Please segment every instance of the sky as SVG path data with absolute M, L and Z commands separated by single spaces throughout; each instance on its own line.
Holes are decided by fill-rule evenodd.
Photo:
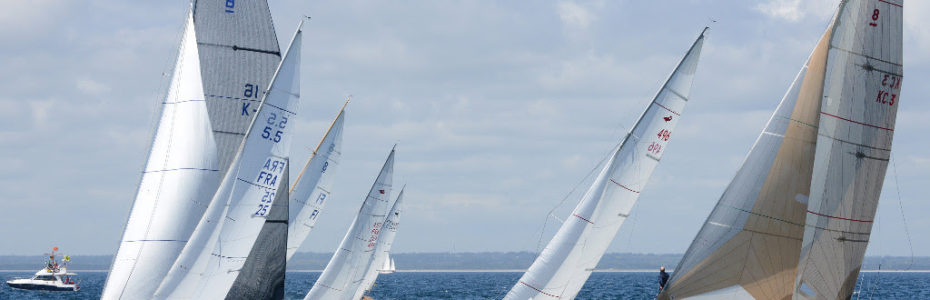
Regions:
M 539 251 L 554 233 L 559 221 L 547 214 L 565 218 L 577 203 L 590 180 L 584 179 L 628 130 L 705 25 L 711 26 L 687 107 L 659 166 L 608 252 L 684 253 L 830 20 L 838 0 L 543 1 L 314 1 L 270 0 L 278 39 L 290 38 L 303 14 L 313 17 L 305 26 L 300 104 L 291 161 L 302 165 L 349 94 L 343 152 L 332 197 L 301 251 L 332 252 L 343 237 L 393 144 L 398 143 L 394 183 L 407 185 L 405 210 L 393 252 Z M 169 81 L 189 1 L 37 0 L 6 3 L 0 17 L 0 149 L 0 254 L 34 255 L 54 246 L 73 254 L 115 254 L 149 146 L 158 107 Z M 907 1 L 904 24 L 904 76 L 891 164 L 888 170 L 868 255 L 930 255 L 930 200 L 930 141 L 927 137 L 930 87 L 919 80 L 930 77 L 930 18 L 930 1 Z

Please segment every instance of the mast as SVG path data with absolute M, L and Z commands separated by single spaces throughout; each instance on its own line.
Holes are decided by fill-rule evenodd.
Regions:
M 690 48 L 631 130 L 610 156 L 597 178 L 566 221 L 529 269 L 507 295 L 504 299 L 525 299 L 574 298 L 588 278 L 625 220 L 659 162 L 671 135 L 687 103 L 706 32 L 706 27 Z
M 361 282 L 361 278 L 373 255 L 378 241 L 378 236 L 386 216 L 391 194 L 395 150 L 392 149 L 367 196 L 342 241 L 324 270 L 304 299 L 352 299 Z
M 271 87 L 256 111 L 256 116 L 249 128 L 230 169 L 196 230 L 156 292 L 155 298 L 205 298 L 214 299 L 226 297 L 235 279 L 240 272 L 266 220 L 276 214 L 274 204 L 281 186 L 286 186 L 284 173 L 288 164 L 288 154 L 291 138 L 289 120 L 293 118 L 299 101 L 299 74 L 301 43 L 301 31 L 299 27 L 287 52 L 273 78 Z
M 806 216 L 801 255 L 795 286 L 795 299 L 821 299 L 826 298 L 849 299 L 852 295 L 868 243 L 890 155 L 897 111 L 899 105 L 903 66 L 903 0 L 885 0 L 879 1 L 849 0 L 841 2 L 829 45 L 828 64 L 825 78 L 809 207 Z

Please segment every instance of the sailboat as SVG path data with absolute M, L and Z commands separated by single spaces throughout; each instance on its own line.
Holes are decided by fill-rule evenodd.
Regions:
M 741 167 L 683 257 L 659 299 L 788 299 L 849 299 L 853 291 L 868 241 L 889 156 L 902 75 L 902 7 L 900 1 L 847 0 L 841 2 L 835 16 L 749 153 Z
M 331 194 L 334 173 L 338 168 L 341 155 L 342 137 L 347 100 L 327 132 L 314 151 L 312 155 L 295 181 L 290 191 L 290 217 L 289 215 L 286 259 L 290 260 L 307 237 L 314 226 L 325 205 Z
M 282 213 L 276 208 L 287 207 L 287 193 L 279 193 L 280 187 L 287 185 L 288 161 L 292 124 L 288 121 L 295 116 L 299 99 L 299 73 L 302 32 L 299 25 L 290 45 L 272 79 L 270 87 L 256 109 L 256 116 L 249 128 L 230 169 L 227 173 L 203 217 L 186 245 L 155 293 L 155 299 L 173 298 L 217 299 L 225 298 L 242 268 L 267 219 L 287 218 L 286 210 Z
M 395 264 L 394 259 L 389 257 L 389 255 L 388 254 L 388 259 L 383 260 L 384 263 L 382 264 L 380 269 L 377 270 L 379 274 L 389 274 L 394 273 L 396 272 L 396 268 Z
M 556 298 L 571 299 L 575 297 L 601 258 L 622 224 L 629 215 L 632 208 L 661 158 L 688 99 L 705 37 L 706 27 L 690 48 L 631 130 L 611 153 L 600 173 L 571 214 L 528 270 L 503 299 L 543 299 Z
M 161 113 L 147 159 L 119 246 L 106 281 L 101 299 L 151 299 L 159 281 L 166 275 L 200 220 L 227 169 L 252 119 L 261 94 L 261 87 L 266 86 L 280 60 L 277 41 L 266 1 L 233 2 L 226 1 L 197 1 L 191 4 L 170 85 L 162 104 Z
M 387 215 L 381 228 L 378 238 L 374 256 L 368 266 L 361 283 L 352 299 L 360 299 L 372 289 L 379 274 L 386 274 L 394 272 L 393 261 L 389 256 L 393 242 L 396 236 L 399 224 L 399 220 L 404 210 L 403 198 L 404 192 L 404 188 L 402 188 L 390 211 Z
M 374 258 L 375 248 L 378 243 L 378 238 L 390 204 L 395 149 L 392 149 L 353 222 L 333 256 L 304 299 L 352 299 L 361 285 L 363 277 L 366 273 L 366 269 Z

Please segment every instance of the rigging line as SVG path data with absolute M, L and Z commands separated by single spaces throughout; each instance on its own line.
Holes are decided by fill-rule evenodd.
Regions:
M 910 270 L 914 263 L 914 253 L 911 236 L 910 235 L 903 207 L 903 203 L 900 190 L 895 161 L 891 160 L 896 190 L 898 199 L 899 209 L 902 221 L 904 226 L 904 230 L 907 240 L 909 246 L 910 254 L 910 261 L 908 267 L 904 270 Z M 889 160 L 892 158 L 889 156 Z
M 541 251 L 542 241 L 545 234 L 545 229 L 548 223 L 550 218 L 558 208 L 562 206 L 567 199 L 576 191 L 581 184 L 588 180 L 605 161 L 612 155 L 609 151 L 604 157 L 603 155 L 601 160 L 595 165 L 592 168 L 581 180 L 577 182 L 569 192 L 560 200 L 560 202 L 551 209 L 550 209 L 545 218 L 544 223 L 540 231 L 536 249 L 536 254 L 539 255 Z M 617 147 L 616 145 L 609 150 L 612 151 Z M 617 145 L 623 142 L 622 138 Z

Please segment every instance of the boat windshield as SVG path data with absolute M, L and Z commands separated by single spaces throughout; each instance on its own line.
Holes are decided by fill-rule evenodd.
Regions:
M 52 275 L 37 275 L 34 280 L 51 281 L 57 281 L 57 279 Z

